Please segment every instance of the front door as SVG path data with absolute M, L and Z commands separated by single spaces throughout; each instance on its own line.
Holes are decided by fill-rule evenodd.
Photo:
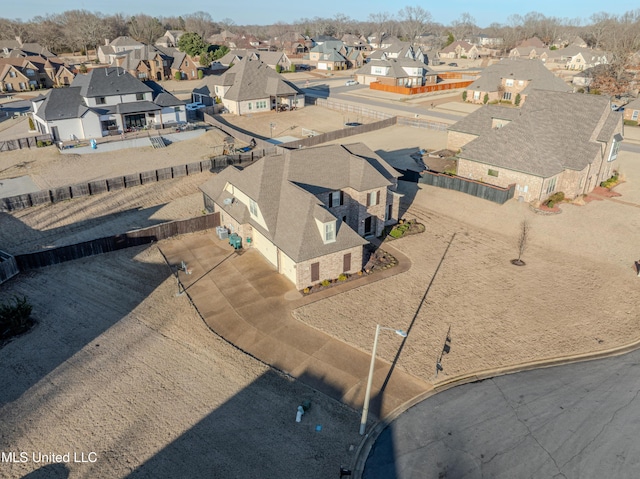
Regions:
M 374 234 L 375 223 L 374 218 L 373 216 L 370 216 L 365 219 L 364 228 L 364 236 L 370 236 Z

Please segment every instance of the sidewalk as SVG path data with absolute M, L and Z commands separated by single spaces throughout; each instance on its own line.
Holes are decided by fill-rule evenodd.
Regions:
M 240 349 L 263 362 L 356 409 L 362 408 L 371 355 L 369 351 L 361 351 L 293 318 L 290 312 L 299 307 L 408 270 L 410 266 L 408 258 L 394 248 L 388 247 L 400 262 L 398 266 L 304 297 L 255 250 L 247 249 L 238 254 L 224 241 L 218 240 L 213 233 L 181 237 L 161 244 L 160 248 L 170 265 L 175 266 L 185 261 L 192 272 L 189 276 L 181 272 L 177 273 L 187 294 L 203 319 L 210 329 Z M 384 416 L 409 400 L 431 389 L 432 385 L 394 368 L 386 389 L 380 394 L 380 388 L 392 369 L 390 364 L 377 360 L 375 369 L 370 412 L 372 420 Z

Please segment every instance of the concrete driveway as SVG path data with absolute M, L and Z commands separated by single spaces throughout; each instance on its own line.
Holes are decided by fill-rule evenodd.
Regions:
M 407 270 L 410 266 L 409 260 L 397 250 L 392 251 L 399 261 L 399 266 L 307 296 L 302 295 L 255 250 L 247 249 L 237 253 L 224 241 L 218 239 L 213 232 L 180 237 L 160 244 L 160 250 L 176 272 L 182 261 L 186 262 L 191 275 L 178 270 L 180 283 L 210 329 L 242 350 L 277 369 L 354 408 L 362 408 L 370 360 L 370 352 L 354 348 L 293 318 L 291 312 L 298 307 Z M 378 360 L 376 364 L 370 412 L 374 416 L 381 417 L 418 395 L 431 388 L 431 385 Z M 385 389 L 381 393 L 380 388 L 391 370 L 391 376 Z

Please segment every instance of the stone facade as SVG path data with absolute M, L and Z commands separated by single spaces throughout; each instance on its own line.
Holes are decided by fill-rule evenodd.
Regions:
M 447 149 L 454 151 L 458 151 L 465 145 L 478 137 L 476 135 L 449 130 L 447 136 Z
M 301 262 L 297 264 L 296 271 L 297 275 L 296 288 L 300 290 L 326 280 L 336 279 L 342 273 L 354 274 L 361 270 L 363 266 L 363 248 L 360 246 Z M 319 280 L 311 282 L 311 265 L 315 263 L 319 263 Z M 347 253 L 351 255 L 351 268 L 345 272 L 343 268 L 344 262 L 344 257 Z

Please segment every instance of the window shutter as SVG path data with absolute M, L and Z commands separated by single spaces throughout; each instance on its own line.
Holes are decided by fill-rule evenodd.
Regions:
M 380 192 L 379 189 L 376 193 L 376 203 L 375 203 L 376 205 L 380 204 Z
M 371 206 L 371 194 L 369 193 L 367 193 L 367 197 L 366 204 L 367 207 Z
M 344 203 L 344 194 L 342 190 L 340 192 L 340 205 L 343 205 Z
M 351 253 L 348 253 L 343 256 L 343 272 L 348 272 L 351 268 Z
M 333 193 L 329 193 L 329 205 L 328 203 L 329 208 L 333 207 Z
M 315 282 L 319 281 L 320 274 L 319 273 L 319 266 L 320 266 L 319 262 L 317 262 L 311 264 L 311 282 Z

